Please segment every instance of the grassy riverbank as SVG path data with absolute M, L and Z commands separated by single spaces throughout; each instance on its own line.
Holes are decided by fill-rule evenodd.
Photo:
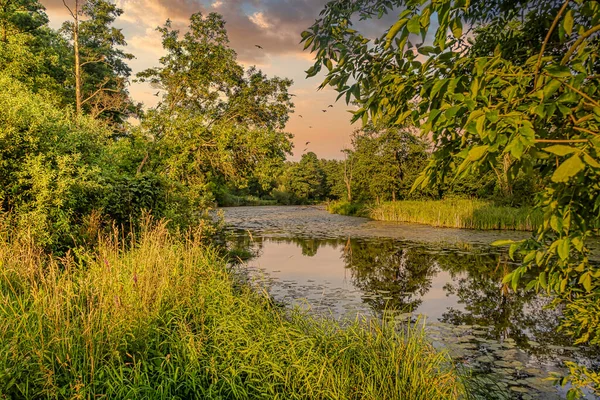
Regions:
M 329 212 L 345 215 L 364 215 L 376 220 L 425 224 L 440 227 L 445 227 L 490 230 L 500 229 L 505 230 L 518 230 L 531 231 L 536 229 L 542 221 L 542 216 L 538 213 L 533 213 L 531 208 L 524 207 L 520 208 L 501 206 L 497 206 L 490 202 L 482 200 L 462 199 L 445 199 L 447 200 L 407 201 L 386 202 L 382 204 L 362 207 L 343 202 L 332 203 L 328 205 Z
M 375 322 L 356 322 L 344 328 L 333 322 L 320 322 L 294 312 L 284 315 L 266 296 L 238 283 L 228 270 L 225 262 L 215 251 L 189 239 L 173 237 L 162 224 L 145 228 L 135 241 L 124 242 L 118 233 L 101 238 L 94 251 L 78 249 L 59 259 L 45 254 L 24 238 L 18 240 L 0 223 L 0 398 L 192 398 L 369 399 L 381 398 L 440 399 L 458 397 L 463 387 L 446 356 L 435 351 L 425 339 L 421 329 L 413 328 L 401 333 Z

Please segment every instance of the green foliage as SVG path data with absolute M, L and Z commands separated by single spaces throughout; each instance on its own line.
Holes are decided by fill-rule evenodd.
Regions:
M 327 205 L 327 211 L 333 214 L 345 215 L 350 216 L 366 216 L 366 212 L 365 207 L 363 204 L 347 202 L 347 201 L 338 200 L 338 201 L 329 202 Z
M 97 199 L 102 195 L 101 172 L 101 148 L 106 145 L 110 132 L 101 125 L 84 117 L 75 123 L 71 114 L 52 105 L 44 96 L 31 93 L 22 84 L 4 76 L 0 76 L 0 85 L 4 88 L 0 95 L 0 124 L 4 127 L 0 133 L 0 209 L 14 211 L 18 216 L 20 226 L 30 228 L 40 244 L 52 245 L 62 241 L 69 241 L 82 217 L 98 206 Z
M 278 190 L 290 193 L 297 203 L 313 202 L 325 199 L 326 194 L 326 177 L 320 162 L 315 153 L 310 152 L 303 154 L 300 162 L 290 164 L 281 179 L 283 183 Z
M 30 90 L 46 93 L 52 96 L 53 101 L 58 104 L 68 104 L 70 68 L 68 63 L 71 58 L 70 49 L 67 42 L 63 40 L 59 34 L 48 27 L 48 18 L 42 5 L 36 0 L 12 0 L 4 2 L 0 10 L 0 69 L 6 75 L 18 80 L 27 85 Z
M 0 396 L 12 398 L 63 397 L 68 398 L 197 398 L 376 399 L 456 399 L 464 392 L 458 376 L 445 353 L 438 353 L 426 339 L 421 324 L 397 331 L 394 324 L 374 321 L 349 321 L 344 327 L 330 320 L 316 320 L 294 311 L 284 314 L 269 298 L 238 282 L 214 249 L 204 247 L 197 240 L 169 235 L 163 223 L 148 225 L 130 242 L 124 244 L 118 231 L 102 237 L 95 251 L 76 250 L 77 259 L 46 257 L 31 242 L 6 239 L 15 236 L 0 219 L 0 316 L 3 322 L 0 332 Z
M 528 286 L 556 294 L 556 303 L 575 304 L 583 308 L 593 308 L 600 300 L 600 273 L 597 266 L 589 261 L 588 238 L 598 234 L 600 220 L 598 211 L 600 195 L 600 102 L 599 98 L 600 4 L 596 1 L 566 1 L 532 2 L 493 1 L 490 9 L 483 2 L 463 0 L 413 1 L 360 0 L 355 2 L 333 1 L 327 4 L 320 18 L 303 36 L 306 47 L 317 52 L 316 62 L 307 75 L 314 76 L 325 66 L 329 70 L 322 86 L 331 85 L 349 102 L 354 101 L 359 107 L 353 119 L 393 126 L 414 125 L 433 139 L 435 149 L 427 169 L 415 183 L 415 187 L 429 187 L 451 175 L 458 177 L 503 170 L 510 181 L 522 173 L 529 177 L 535 172 L 544 186 L 538 195 L 537 206 L 545 215 L 536 237 L 511 247 L 511 254 L 522 257 L 523 265 L 506 277 L 516 285 L 529 270 L 540 276 Z M 379 17 L 398 6 L 403 7 L 396 22 L 384 35 L 372 42 L 351 27 L 351 19 L 356 12 L 364 19 Z M 589 341 L 598 333 L 597 325 L 587 325 L 584 329 L 572 332 L 574 340 Z M 564 314 L 564 326 L 574 325 L 576 312 Z M 473 35 L 462 30 L 463 20 L 473 28 Z M 533 30 L 539 32 L 526 42 L 519 40 Z
M 149 155 L 149 167 L 158 163 L 151 161 L 158 157 L 165 162 L 156 171 L 165 174 L 200 194 L 208 194 L 214 186 L 246 187 L 250 179 L 256 179 L 261 186 L 270 187 L 275 172 L 283 163 L 291 148 L 290 135 L 282 131 L 293 106 L 287 91 L 292 82 L 288 79 L 268 78 L 254 67 L 246 70 L 237 62 L 235 52 L 229 47 L 227 35 L 222 17 L 214 13 L 207 16 L 198 13 L 191 16 L 189 30 L 181 36 L 168 22 L 159 30 L 163 38 L 163 46 L 167 54 L 161 58 L 159 67 L 146 70 L 138 74 L 139 79 L 161 89 L 162 99 L 156 108 L 148 113 L 143 123 L 144 130 L 155 142 L 154 150 Z

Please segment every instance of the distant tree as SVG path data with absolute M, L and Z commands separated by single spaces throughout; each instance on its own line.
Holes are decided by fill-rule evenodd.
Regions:
M 417 176 L 425 166 L 427 158 L 426 145 L 412 133 L 402 129 L 377 129 L 372 126 L 368 126 L 363 129 L 356 130 L 352 136 L 352 150 L 348 152 L 347 163 L 351 170 L 351 175 L 347 169 L 344 177 L 345 181 L 349 181 L 354 199 L 360 201 L 375 201 L 394 200 L 407 197 L 410 188 Z
M 327 193 L 326 186 L 326 175 L 322 168 L 318 158 L 314 152 L 309 152 L 304 154 L 299 162 L 291 164 L 283 176 L 284 188 L 291 193 L 298 199 L 303 202 L 320 200 L 324 199 Z

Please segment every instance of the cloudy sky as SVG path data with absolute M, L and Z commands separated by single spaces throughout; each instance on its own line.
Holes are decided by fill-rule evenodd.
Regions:
M 288 77 L 295 81 L 290 92 L 295 94 L 295 112 L 290 119 L 286 130 L 294 134 L 295 149 L 293 159 L 297 161 L 305 148 L 305 143 L 309 141 L 308 151 L 313 151 L 321 158 L 341 158 L 340 150 L 349 145 L 349 134 L 357 127 L 350 125 L 349 107 L 342 102 L 335 103 L 336 93 L 330 89 L 316 91 L 320 80 L 316 78 L 306 79 L 304 73 L 312 64 L 312 56 L 307 52 L 303 52 L 299 43 L 300 33 L 312 24 L 327 0 L 115 0 L 125 13 L 114 24 L 123 30 L 128 43 L 128 51 L 137 56 L 130 63 L 134 73 L 156 65 L 162 52 L 160 37 L 155 28 L 170 18 L 176 27 L 186 26 L 191 14 L 200 11 L 204 13 L 215 11 L 224 16 L 232 47 L 236 50 L 240 62 L 246 66 L 255 65 L 270 76 Z M 46 7 L 53 27 L 59 27 L 68 15 L 61 0 L 40 0 Z M 134 99 L 152 107 L 157 100 L 150 88 L 140 84 L 132 84 L 131 91 Z M 263 46 L 263 50 L 257 49 L 255 45 Z M 328 108 L 328 104 L 333 104 L 334 108 Z M 329 110 L 323 114 L 322 109 Z

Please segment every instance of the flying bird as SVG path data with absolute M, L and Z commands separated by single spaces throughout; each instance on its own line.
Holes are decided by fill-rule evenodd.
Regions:
M 324 112 L 324 113 L 328 111 L 325 109 L 323 109 L 322 112 Z
M 334 106 L 330 104 L 329 106 L 328 104 L 328 108 L 332 108 Z
M 154 96 L 159 96 L 160 92 L 161 91 L 159 91 L 155 93 Z
M 260 49 L 263 49 L 263 47 L 259 45 L 256 45 L 254 46 Z
M 305 144 L 306 147 L 310 142 L 311 141 L 307 141 Z
M 301 115 L 298 116 L 301 118 L 303 118 L 303 116 Z
M 289 96 L 294 97 L 298 95 L 295 94 L 291 94 L 290 92 Z
M 312 126 L 310 126 L 308 127 L 312 129 Z
M 307 151 L 307 148 L 306 148 L 302 151 L 305 152 Z

